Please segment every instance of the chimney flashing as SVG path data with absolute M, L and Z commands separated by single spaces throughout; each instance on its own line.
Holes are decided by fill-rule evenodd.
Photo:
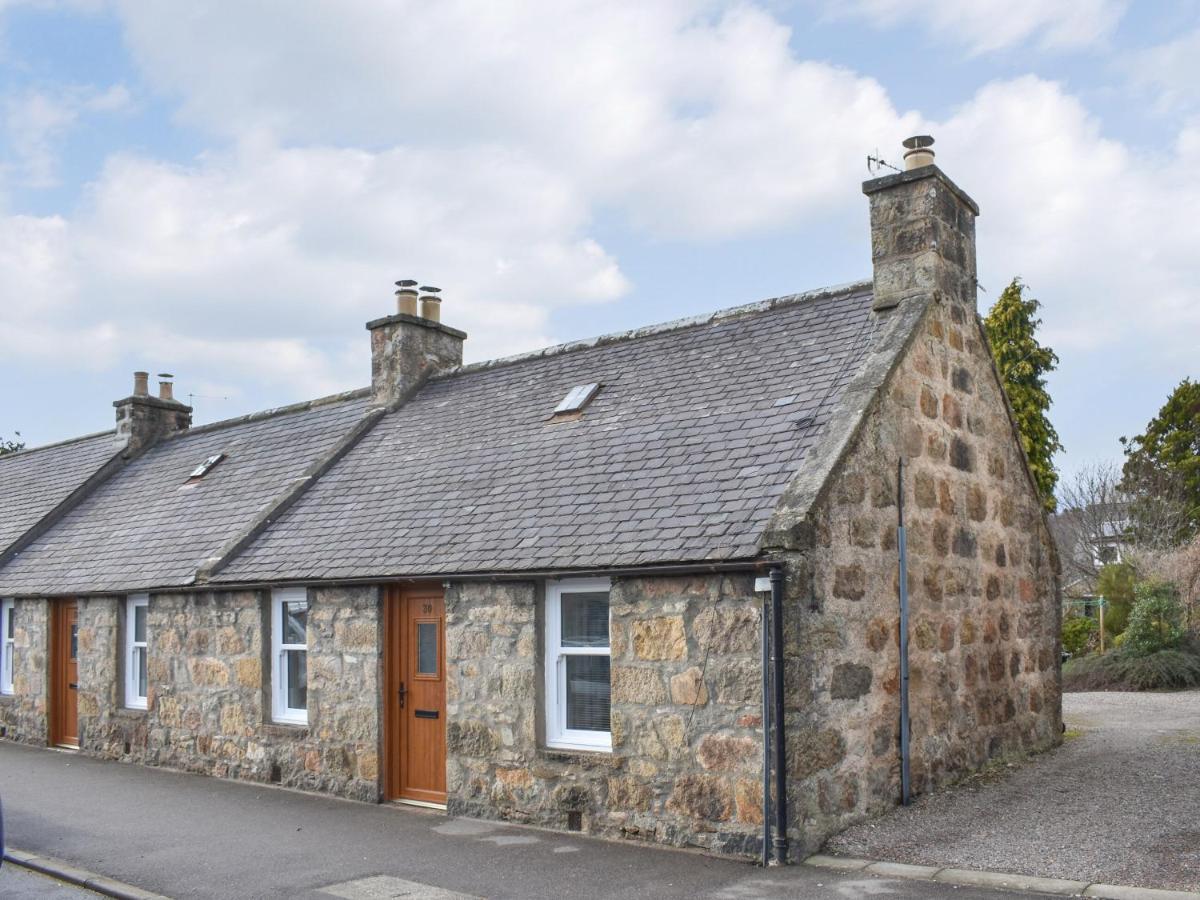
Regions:
M 418 326 L 443 333 L 449 336 L 463 340 L 467 338 L 466 332 L 451 327 L 436 321 L 418 316 L 401 313 L 397 313 L 366 322 L 366 329 L 372 331 L 378 328 L 390 325 L 402 323 Z
M 862 191 L 867 196 L 900 185 L 914 182 L 929 178 L 936 178 L 946 186 L 977 217 L 980 213 L 979 206 L 966 192 L 957 185 L 935 164 L 884 176 L 863 182 Z

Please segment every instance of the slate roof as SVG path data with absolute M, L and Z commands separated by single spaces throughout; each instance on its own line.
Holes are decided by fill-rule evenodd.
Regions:
M 0 552 L 8 547 L 55 508 L 123 449 L 123 443 L 118 443 L 114 430 L 42 447 L 0 456 Z
M 199 564 L 247 526 L 313 463 L 353 429 L 365 412 L 368 391 L 360 392 L 192 429 L 153 447 L 112 476 L 47 532 L 0 569 L 0 595 L 126 592 L 147 588 L 187 585 Z M 189 484 L 188 474 L 209 456 L 219 453 L 227 456 L 204 477 Z M 13 463 L 0 460 L 0 471 Z
M 460 369 L 431 381 L 403 406 L 390 413 L 275 523 L 213 579 L 218 582 L 325 579 L 614 567 L 673 562 L 722 561 L 756 556 L 758 539 L 787 483 L 800 468 L 877 332 L 869 283 L 821 293 L 781 298 L 695 320 Z M 577 419 L 551 420 L 551 413 L 573 387 L 594 382 L 603 386 Z

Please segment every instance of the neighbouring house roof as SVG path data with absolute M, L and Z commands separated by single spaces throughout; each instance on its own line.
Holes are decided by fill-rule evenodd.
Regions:
M 0 554 L 4 551 L 55 509 L 124 449 L 124 443 L 118 441 L 113 430 L 38 448 L 0 455 Z
M 107 479 L 49 530 L 0 568 L 0 595 L 114 593 L 190 584 L 204 562 L 246 530 L 294 486 L 311 476 L 311 468 L 355 430 L 367 411 L 367 390 L 192 429 L 173 436 L 146 451 Z M 87 468 L 115 452 L 112 435 L 84 439 L 74 445 L 89 445 L 86 452 L 69 443 L 0 460 L 0 501 L 3 505 L 4 534 L 12 530 L 8 497 L 20 495 L 23 522 L 78 482 Z M 225 457 L 200 478 L 189 480 L 189 475 L 208 458 L 223 453 Z M 7 473 L 13 468 L 38 470 L 14 477 Z
M 431 381 L 402 406 L 391 412 L 213 580 L 228 583 L 580 569 L 749 558 L 757 555 L 760 536 L 786 486 L 807 462 L 811 450 L 879 332 L 868 283 L 769 301 L 700 318 L 454 370 Z M 574 388 L 601 385 L 579 414 L 553 417 L 554 410 Z

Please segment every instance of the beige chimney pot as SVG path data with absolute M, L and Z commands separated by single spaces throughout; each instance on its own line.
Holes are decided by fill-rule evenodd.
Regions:
M 440 312 L 441 300 L 438 296 L 430 294 L 420 295 L 420 317 L 433 322 L 440 322 Z
M 397 306 L 398 313 L 413 316 L 417 316 L 418 312 L 418 294 L 416 290 L 409 289 L 396 290 Z
M 148 372 L 142 371 L 136 371 L 134 374 L 134 387 L 133 392 L 135 396 L 148 396 Z
M 173 393 L 173 387 L 172 382 L 166 381 L 159 381 L 159 400 L 174 400 Z
M 935 154 L 931 147 L 934 142 L 933 137 L 928 135 L 919 135 L 908 138 L 902 142 L 906 150 L 904 157 L 906 170 L 911 170 L 934 164 Z

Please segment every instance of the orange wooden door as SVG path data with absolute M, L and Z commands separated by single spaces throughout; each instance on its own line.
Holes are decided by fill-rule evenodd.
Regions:
M 56 746 L 79 747 L 77 702 L 78 680 L 78 630 L 76 601 L 56 601 L 52 611 L 51 656 L 51 688 L 50 743 Z
M 445 614 L 443 594 L 439 586 L 390 588 L 387 595 L 387 630 L 385 694 L 386 770 L 385 791 L 387 798 L 438 804 L 446 802 L 446 723 L 444 637 Z

